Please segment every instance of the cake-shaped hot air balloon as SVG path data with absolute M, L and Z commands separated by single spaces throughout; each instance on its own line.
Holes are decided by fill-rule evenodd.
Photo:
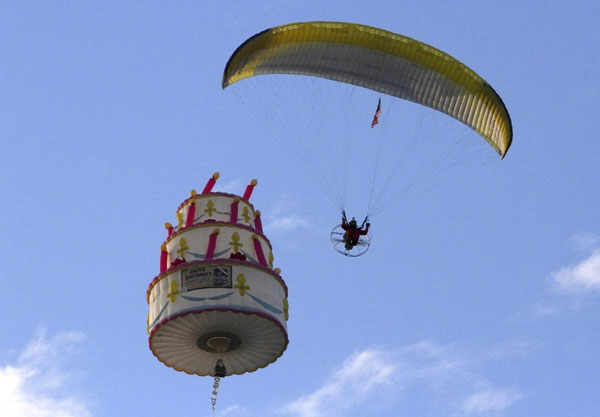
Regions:
M 176 213 L 177 226 L 166 223 L 168 235 L 161 247 L 160 271 L 147 288 L 149 346 L 155 356 L 166 365 L 179 371 L 202 376 L 214 376 L 216 387 L 220 377 L 254 371 L 267 366 L 281 356 L 288 344 L 286 323 L 288 318 L 287 288 L 278 268 L 273 267 L 274 258 L 271 245 L 263 232 L 260 212 L 249 202 L 256 180 L 252 180 L 242 196 L 211 191 L 220 174 L 214 173 L 200 195 L 193 190 L 190 197 L 179 206 Z M 216 399 L 213 391 L 213 407 Z

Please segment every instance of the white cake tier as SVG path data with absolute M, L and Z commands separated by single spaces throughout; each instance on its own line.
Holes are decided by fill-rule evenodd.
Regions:
M 233 260 L 196 261 L 182 264 L 155 278 L 149 286 L 147 294 L 150 307 L 148 317 L 149 345 L 155 356 L 169 367 L 192 374 L 205 375 L 214 375 L 216 359 L 223 359 L 228 375 L 255 371 L 275 361 L 288 346 L 286 323 L 288 315 L 287 288 L 280 276 L 272 270 L 250 262 L 251 261 Z M 214 340 L 228 341 L 224 349 L 221 343 L 220 353 L 215 349 Z
M 212 259 L 229 258 L 233 255 L 254 263 L 261 263 L 261 251 L 263 256 L 262 263 L 272 269 L 274 257 L 270 243 L 264 235 L 244 225 L 218 222 L 198 224 L 184 228 L 173 234 L 166 241 L 166 249 L 168 254 L 167 267 L 176 266 L 184 261 L 206 260 L 210 258 L 208 251 L 212 233 L 216 234 L 214 250 L 212 254 Z
M 183 202 L 178 208 L 176 213 L 177 217 L 177 227 L 180 228 L 185 225 L 190 207 L 193 201 L 195 204 L 195 210 L 193 224 L 198 224 L 208 221 L 231 222 L 231 207 L 234 199 L 238 199 L 238 213 L 236 222 L 254 228 L 255 211 L 252 204 L 236 195 L 224 193 L 210 193 L 202 195 L 196 195 Z

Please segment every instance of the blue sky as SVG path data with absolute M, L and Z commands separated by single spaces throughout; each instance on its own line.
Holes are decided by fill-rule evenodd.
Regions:
M 289 347 L 277 362 L 258 372 L 224 379 L 219 395 L 216 416 L 531 416 L 598 415 L 600 314 L 599 122 L 600 6 L 593 2 L 534 1 L 529 3 L 481 1 L 447 2 L 352 2 L 232 1 L 222 5 L 193 2 L 43 2 L 7 1 L 0 3 L 0 109 L 1 263 L 0 416 L 210 416 L 210 379 L 178 373 L 157 361 L 147 347 L 145 290 L 158 271 L 164 221 L 175 221 L 175 208 L 216 171 L 222 173 L 215 190 L 241 193 L 253 177 L 259 181 L 251 200 L 261 213 L 290 294 Z M 435 171 L 373 219 L 373 241 L 367 255 L 356 259 L 343 258 L 329 246 L 329 232 L 339 219 L 339 211 L 295 155 L 273 137 L 276 132 L 240 101 L 241 94 L 221 89 L 222 69 L 233 50 L 248 37 L 271 26 L 306 20 L 350 21 L 382 28 L 429 43 L 466 63 L 490 83 L 502 97 L 512 117 L 515 141 L 504 160 L 476 145 L 446 165 L 440 178 Z M 427 112 L 400 106 L 400 126 L 393 125 L 384 106 L 380 126 L 406 138 L 433 135 L 477 138 L 450 120 L 429 118 Z M 371 179 L 368 164 L 361 165 L 352 179 L 352 204 L 368 193 Z M 307 100 L 290 103 L 290 116 L 303 118 Z M 294 125 L 310 132 L 312 119 Z M 342 128 L 347 121 L 332 117 L 329 122 Z M 371 118 L 376 102 L 365 104 Z M 410 162 L 421 151 L 403 156 Z

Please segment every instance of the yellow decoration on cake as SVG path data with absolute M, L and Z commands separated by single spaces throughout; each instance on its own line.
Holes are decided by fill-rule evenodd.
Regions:
M 274 256 L 272 252 L 270 252 L 268 258 L 268 262 L 269 268 L 273 269 Z
M 238 233 L 236 232 L 234 232 L 231 237 L 231 241 L 229 243 L 230 246 L 232 246 L 234 252 L 239 252 L 239 248 L 243 246 L 243 245 L 240 241 L 240 237 Z
M 171 280 L 169 283 L 169 292 L 167 295 L 167 297 L 172 303 L 176 301 L 176 298 L 179 293 L 180 295 L 179 284 L 178 280 Z
M 244 206 L 242 212 L 242 217 L 244 218 L 244 222 L 247 223 L 249 223 L 251 218 L 249 214 L 249 211 L 247 206 Z
M 167 229 L 172 228 L 172 227 L 171 223 L 167 222 L 166 221 L 164 225 L 165 229 Z
M 177 250 L 178 256 L 184 259 L 186 251 L 190 248 L 187 246 L 187 242 L 186 239 L 182 237 L 182 238 L 179 239 L 179 249 Z
M 243 273 L 239 273 L 236 279 L 237 282 L 234 286 L 235 289 L 238 289 L 240 295 L 243 296 L 245 295 L 246 291 L 250 289 L 250 288 L 246 283 L 246 278 Z
M 250 183 L 250 185 L 255 186 L 257 185 L 257 181 L 256 179 L 252 179 Z
M 192 197 L 195 197 L 197 195 L 197 191 L 194 189 L 192 189 L 190 193 L 191 198 Z
M 214 213 L 216 210 L 213 200 L 211 199 L 212 200 L 208 200 L 207 205 L 204 211 L 207 215 L 212 217 Z
M 180 212 L 177 213 L 178 228 L 181 228 L 183 226 L 184 222 L 183 214 Z
M 276 274 L 280 275 L 281 273 L 281 269 L 279 268 L 275 268 L 274 271 Z
M 289 299 L 285 298 L 283 300 L 283 310 L 284 318 L 287 322 L 289 318 L 289 307 L 288 300 Z

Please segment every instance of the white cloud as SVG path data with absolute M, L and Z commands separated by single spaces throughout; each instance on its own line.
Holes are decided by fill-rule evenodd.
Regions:
M 298 228 L 305 228 L 309 226 L 309 222 L 302 218 L 301 217 L 292 215 L 293 216 L 283 216 L 276 219 L 268 223 L 265 227 L 265 231 L 268 233 L 282 232 L 286 232 L 291 231 Z
M 8 364 L 0 367 L 0 415 L 15 417 L 87 417 L 92 415 L 85 400 L 74 395 L 72 391 L 73 386 L 72 381 L 74 374 L 61 368 L 62 361 L 72 353 L 76 345 L 83 340 L 83 334 L 75 332 L 61 333 L 48 341 L 43 331 L 37 336 L 18 357 L 14 364 Z
M 479 414 L 491 412 L 500 412 L 511 406 L 516 401 L 522 398 L 522 396 L 519 392 L 510 390 L 502 390 L 488 389 L 476 393 L 466 398 L 463 403 L 463 409 L 466 414 Z
M 342 416 L 348 414 L 355 415 L 361 406 L 385 408 L 405 397 L 414 396 L 426 407 L 435 407 L 429 413 L 469 414 L 503 410 L 509 407 L 523 396 L 516 390 L 494 389 L 488 380 L 472 370 L 473 364 L 458 357 L 450 350 L 430 341 L 424 341 L 393 352 L 387 352 L 371 348 L 350 356 L 322 385 L 311 393 L 302 395 L 281 408 L 284 414 L 300 417 Z
M 600 248 L 596 248 L 590 256 L 577 264 L 566 267 L 552 274 L 553 281 L 559 291 L 572 293 L 590 290 L 600 290 Z
M 239 195 L 243 195 L 245 188 L 240 180 L 232 180 L 225 183 L 221 183 L 217 182 L 217 183 L 213 188 L 213 192 L 221 192 L 234 194 Z
M 572 237 L 572 239 L 580 249 L 586 250 L 593 249 L 599 245 L 600 241 L 600 236 L 594 234 L 586 233 L 582 233 L 576 235 Z
M 418 379 L 427 381 L 434 386 L 439 386 L 444 384 L 449 380 L 466 371 L 466 363 L 453 357 L 446 349 L 430 341 L 421 341 L 421 342 L 411 345 L 404 349 L 402 359 L 407 372 L 407 376 L 413 379 Z
M 534 340 L 529 340 L 516 338 L 514 339 L 509 339 L 499 344 L 489 352 L 490 357 L 499 360 L 505 360 L 517 357 L 524 357 L 539 349 L 539 343 Z
M 232 413 L 239 416 L 241 411 L 244 409 L 240 406 L 241 405 L 235 404 L 233 405 L 228 407 L 221 412 L 217 413 L 221 416 L 224 416 L 229 414 Z
M 299 229 L 306 229 L 310 227 L 312 223 L 307 220 L 302 216 L 297 214 L 302 205 L 302 200 L 297 196 L 288 193 L 280 197 L 280 198 L 271 208 L 267 217 L 263 216 L 264 220 L 270 220 L 265 224 L 264 229 L 267 234 L 282 232 L 288 232 Z
M 536 303 L 533 307 L 532 314 L 534 318 L 543 317 L 554 316 L 562 312 L 562 308 L 556 304 L 550 305 L 551 304 Z
M 397 369 L 397 365 L 385 356 L 382 352 L 371 349 L 367 349 L 349 357 L 343 364 L 323 386 L 312 393 L 301 397 L 284 407 L 284 411 L 290 414 L 303 417 L 335 416 L 345 409 L 349 408 L 364 401 L 366 397 L 379 387 L 391 383 L 392 376 Z

